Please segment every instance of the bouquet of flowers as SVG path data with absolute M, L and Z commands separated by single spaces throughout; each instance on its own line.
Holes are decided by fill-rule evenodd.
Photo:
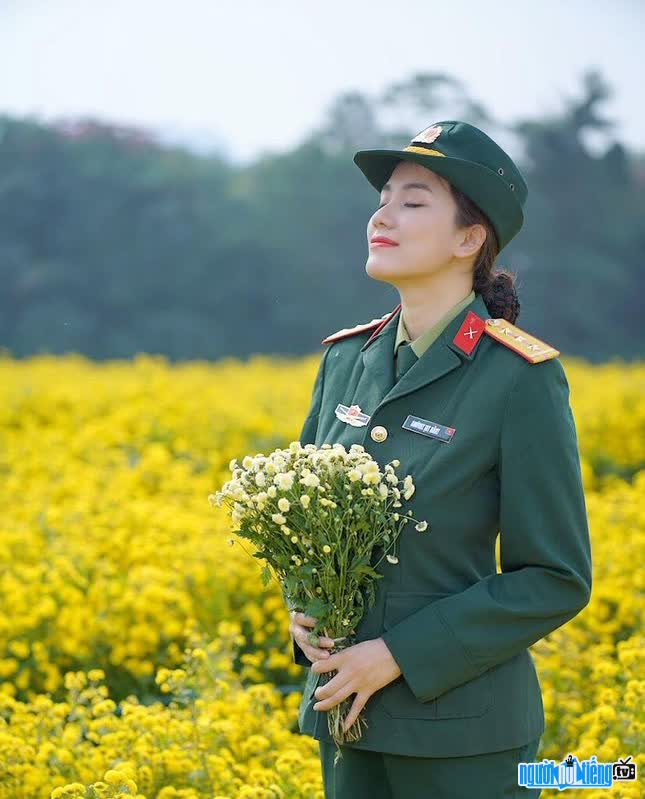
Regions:
M 392 564 L 397 564 L 396 542 L 405 524 L 413 520 L 419 533 L 428 530 L 427 522 L 413 519 L 411 509 L 405 515 L 396 510 L 413 495 L 415 489 L 411 476 L 400 479 L 394 470 L 401 463 L 394 459 L 380 471 L 379 465 L 361 445 L 353 443 L 348 452 L 342 444 L 304 445 L 295 440 L 287 449 L 277 449 L 267 456 L 262 453 L 244 458 L 240 467 L 234 458 L 229 466 L 233 476 L 217 493 L 209 495 L 209 502 L 219 507 L 224 503 L 230 510 L 232 521 L 239 526 L 238 533 L 258 547 L 253 556 L 266 562 L 262 570 L 263 584 L 267 585 L 273 572 L 280 584 L 290 610 L 300 611 L 316 618 L 318 623 L 308 637 L 312 645 L 317 647 L 320 634 L 334 639 L 337 645 L 332 652 L 351 646 L 356 629 L 364 614 L 375 603 L 375 582 L 384 576 L 375 570 L 384 557 Z M 349 697 L 328 711 L 328 728 L 336 743 L 359 740 L 366 722 L 360 715 L 347 731 L 343 731 L 343 722 L 351 708 L 353 698 Z M 327 681 L 338 672 L 326 672 Z M 381 549 L 381 557 L 373 563 Z

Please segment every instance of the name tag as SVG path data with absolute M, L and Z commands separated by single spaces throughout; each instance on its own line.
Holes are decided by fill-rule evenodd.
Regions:
M 418 417 L 412 415 L 408 415 L 402 426 L 403 428 L 447 443 L 451 442 L 456 430 L 455 428 L 449 427 Z

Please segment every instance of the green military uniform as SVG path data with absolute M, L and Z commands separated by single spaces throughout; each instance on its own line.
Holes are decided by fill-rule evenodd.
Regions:
M 481 791 L 504 755 L 534 754 L 545 724 L 539 679 L 528 647 L 575 616 L 589 602 L 591 586 L 591 552 L 576 433 L 566 376 L 556 350 L 504 320 L 492 320 L 481 295 L 473 293 L 411 345 L 415 356 L 398 365 L 401 341 L 408 340 L 399 306 L 383 318 L 329 335 L 314 386 L 312 403 L 300 437 L 301 443 L 362 444 L 381 466 L 399 458 L 398 475 L 412 475 L 417 491 L 401 509 L 430 524 L 423 534 L 407 524 L 397 543 L 398 564 L 381 560 L 375 602 L 356 629 L 356 642 L 382 637 L 401 670 L 401 676 L 372 695 L 362 711 L 368 725 L 359 741 L 343 746 L 343 769 L 351 769 L 353 760 L 345 756 L 387 758 L 377 762 L 396 774 L 397 756 L 410 764 L 409 783 L 397 788 L 391 778 L 380 794 L 366 772 L 362 786 L 345 771 L 337 774 L 339 788 L 327 796 L 355 798 L 366 795 L 396 799 L 525 796 L 531 792 Z M 312 710 L 321 675 L 308 671 L 299 716 L 299 730 L 319 740 L 327 784 L 330 778 L 328 753 L 334 749 L 325 712 Z M 433 794 L 423 790 L 446 771 L 445 758 L 477 764 L 461 771 L 466 784 L 451 792 L 439 781 Z M 370 419 L 363 427 L 346 423 L 338 406 L 358 406 Z M 294 641 L 294 659 L 302 665 L 312 665 Z M 496 571 L 495 542 L 499 531 L 501 572 Z M 496 228 L 502 244 L 508 234 L 501 225 Z

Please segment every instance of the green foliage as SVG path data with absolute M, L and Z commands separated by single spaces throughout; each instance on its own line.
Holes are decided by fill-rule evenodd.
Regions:
M 253 353 L 302 354 L 318 347 L 324 335 L 385 313 L 399 301 L 394 289 L 365 275 L 367 223 L 378 197 L 351 160 L 356 148 L 401 145 L 441 114 L 447 103 L 455 116 L 483 126 L 516 156 L 530 186 L 525 228 L 500 256 L 500 264 L 518 273 L 522 311 L 517 322 L 567 353 L 595 360 L 642 355 L 640 317 L 645 280 L 641 262 L 645 248 L 645 158 L 629 152 L 614 136 L 601 154 L 590 143 L 594 136 L 608 136 L 610 124 L 600 113 L 612 94 L 597 72 L 583 76 L 581 92 L 560 114 L 501 125 L 451 76 L 431 73 L 415 75 L 374 97 L 353 91 L 337 97 L 320 127 L 291 152 L 264 156 L 242 168 L 217 157 L 205 157 L 162 145 L 146 132 L 84 120 L 63 125 L 0 117 L 0 345 L 15 356 L 75 351 L 96 359 L 130 357 L 139 352 L 162 353 L 172 360 L 245 356 Z M 413 128 L 400 125 L 403 120 L 417 121 Z M 395 128 L 380 119 L 397 119 Z

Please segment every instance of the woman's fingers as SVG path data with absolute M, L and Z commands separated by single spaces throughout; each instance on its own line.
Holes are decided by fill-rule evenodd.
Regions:
M 335 645 L 334 639 L 323 636 L 319 636 L 319 646 L 316 647 L 309 643 L 309 638 L 310 628 L 317 624 L 317 619 L 308 616 L 299 612 L 291 612 L 291 619 L 290 631 L 294 639 L 306 656 L 312 661 L 329 657 L 330 652 L 327 650 Z
M 298 623 L 303 626 L 312 627 L 316 625 L 318 620 L 314 617 L 308 616 L 300 612 L 296 612 L 294 620 Z

